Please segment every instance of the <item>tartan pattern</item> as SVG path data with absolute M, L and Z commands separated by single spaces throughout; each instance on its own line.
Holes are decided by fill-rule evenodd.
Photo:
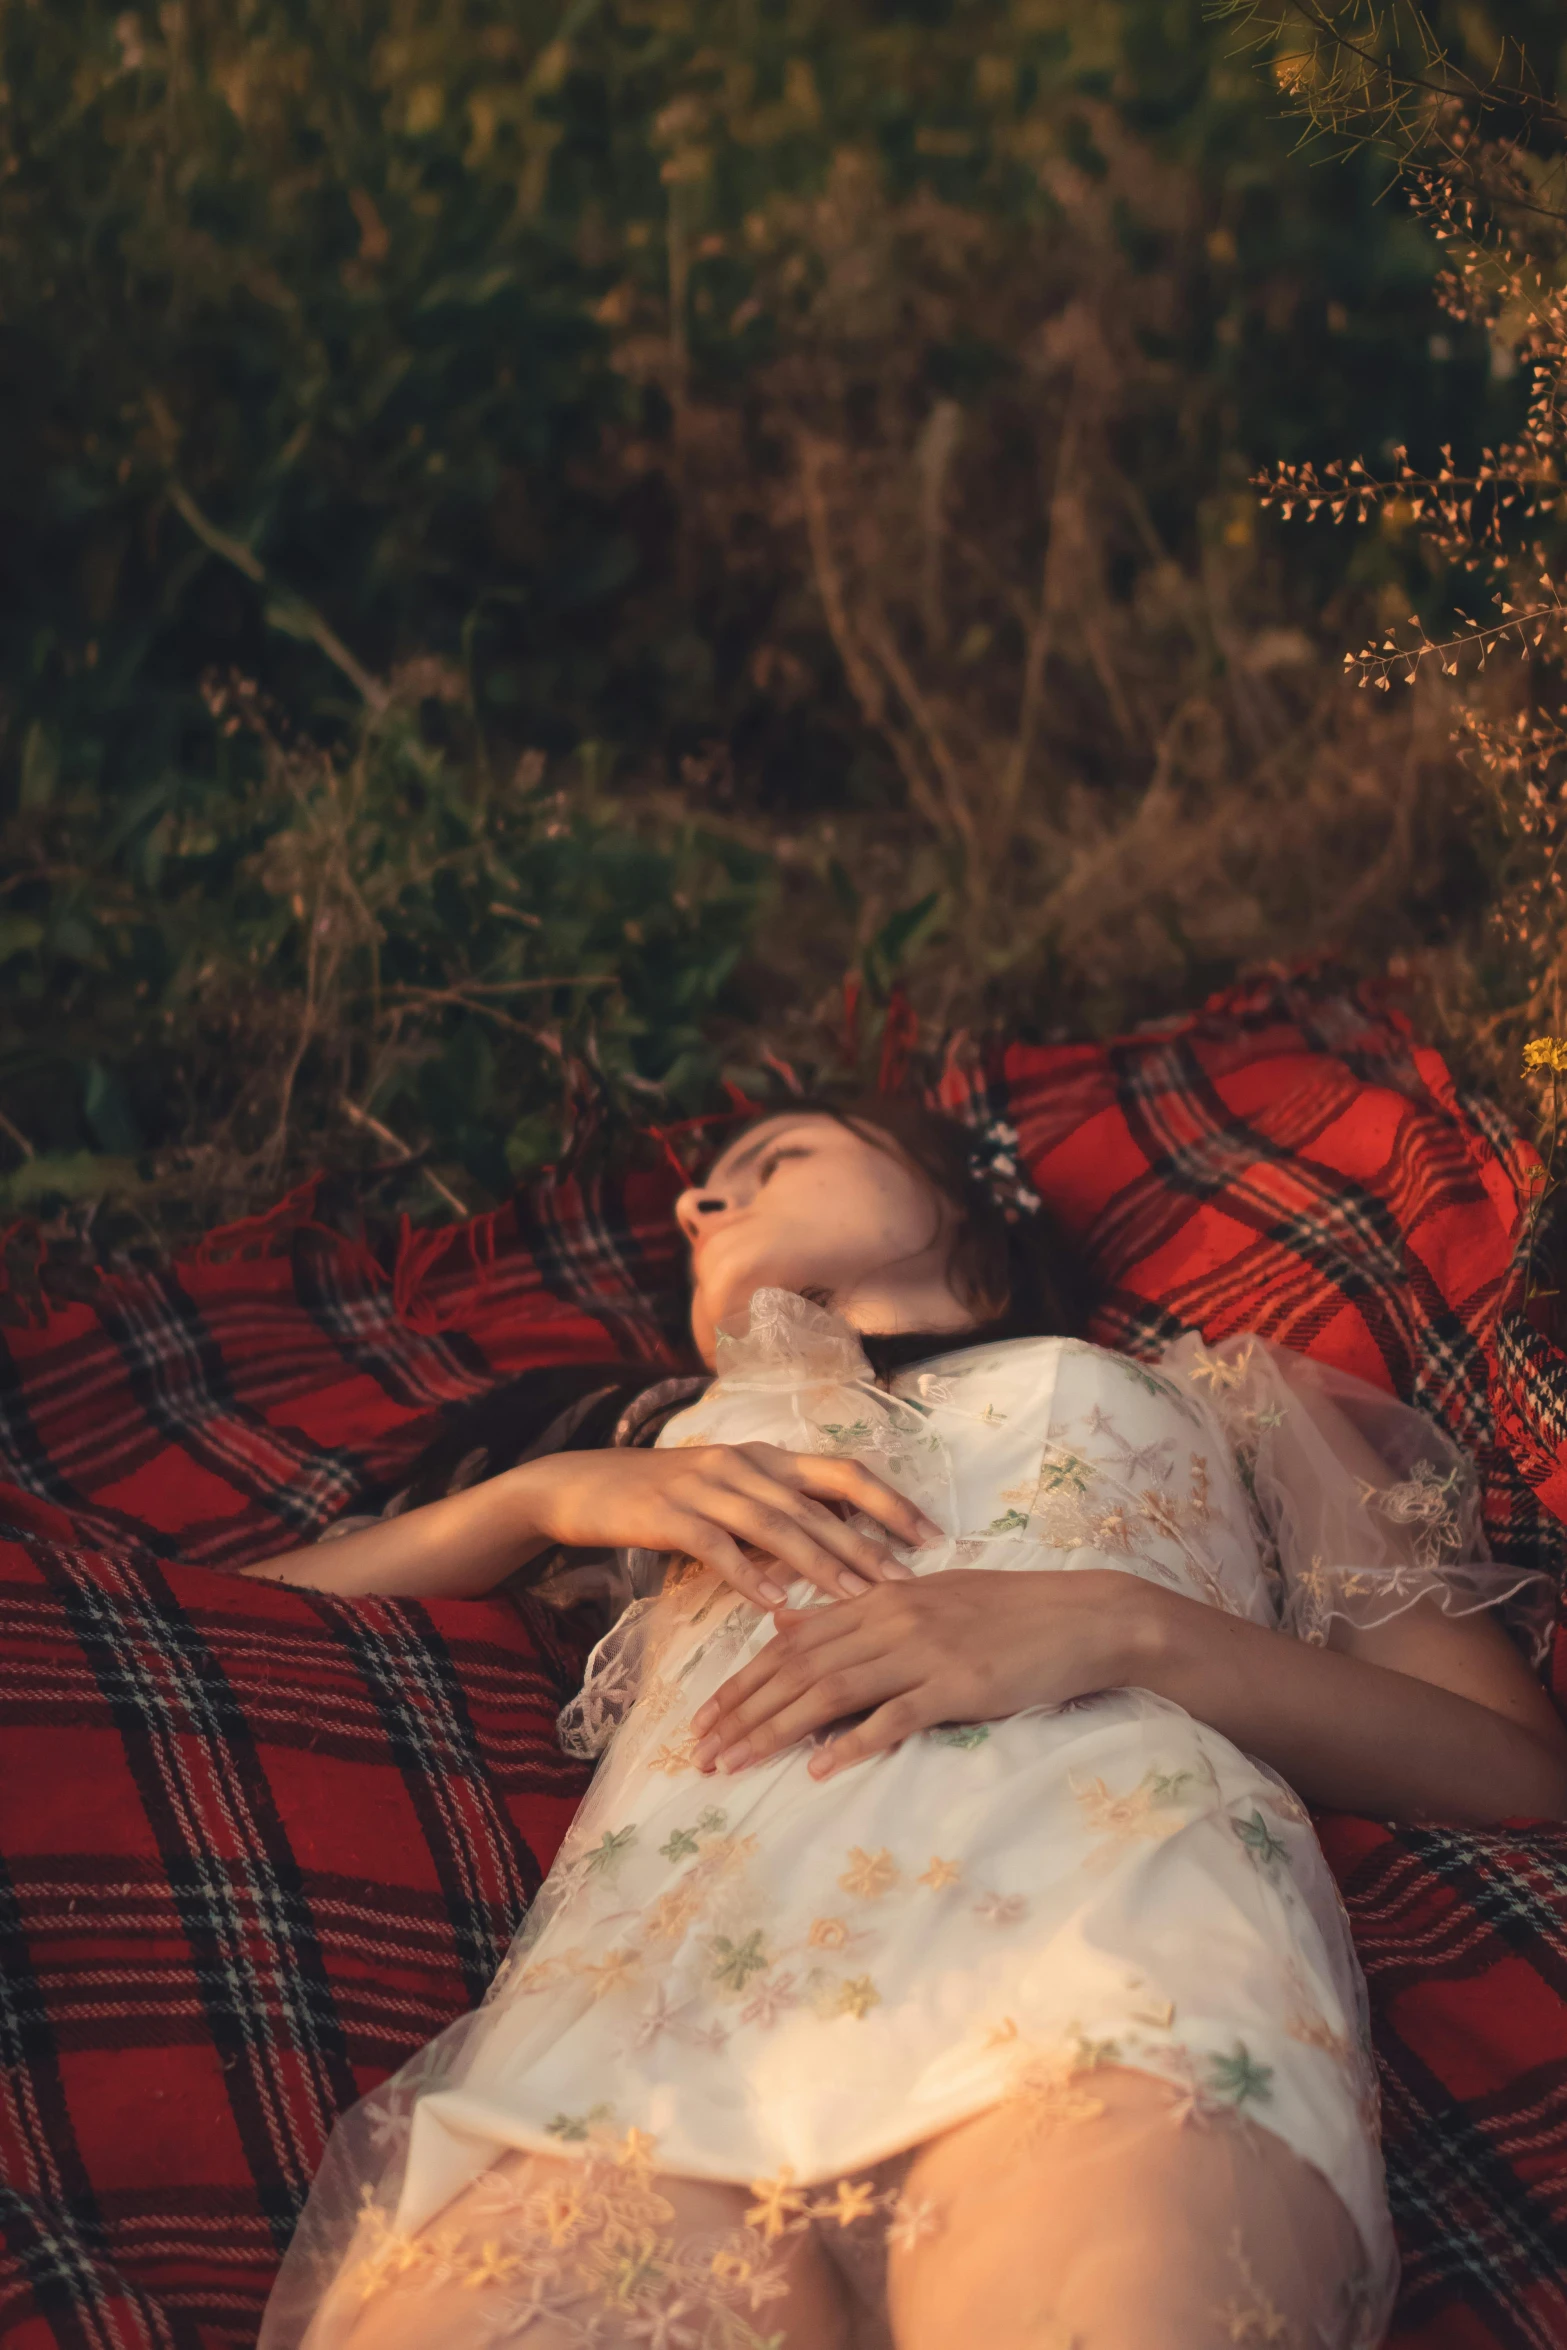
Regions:
M 56 1755 L 41 1827 L 0 1778 L 0 1919 L 10 2100 L 0 2115 L 0 2188 L 15 2281 L 0 2297 L 0 2325 L 28 2344 L 225 2346 L 250 2341 L 265 2281 L 330 2114 L 471 2000 L 554 1847 L 580 1782 L 548 1735 L 570 1649 L 499 1602 L 418 1609 L 336 1603 L 204 1575 L 312 1538 L 363 1487 L 404 1467 L 457 1403 L 525 1367 L 625 1353 L 657 1360 L 680 1315 L 670 1165 L 614 1183 L 559 1177 L 467 1228 L 405 1236 L 388 1264 L 313 1221 L 311 1193 L 187 1260 L 0 1331 L 0 1462 L 20 1535 L 0 1576 L 1 1738 Z M 951 1049 L 935 1091 L 957 1113 L 1017 1125 L 1033 1182 L 1106 1284 L 1093 1335 L 1137 1354 L 1194 1325 L 1212 1339 L 1248 1327 L 1394 1388 L 1432 1413 L 1480 1462 L 1492 1547 L 1563 1582 L 1567 1559 L 1567 1363 L 1520 1314 L 1516 1235 L 1538 1162 L 1494 1109 L 1469 1101 L 1396 1016 L 1327 972 L 1262 975 L 1191 1015 L 1104 1045 Z M 1371 1985 L 1406 2286 L 1390 2343 L 1398 2350 L 1567 2350 L 1567 1830 L 1397 1830 L 1340 1818 L 1323 1823 Z M 157 2053 L 171 2070 L 181 2139 L 138 2161 Z M 200 1803 L 170 1757 L 201 1754 Z M 70 1903 L 104 1907 L 108 1934 L 85 1931 Z M 358 1819 L 352 1855 L 316 1849 Z
M 273 2275 L 335 2116 L 482 1994 L 562 1836 L 588 1775 L 556 1748 L 553 1716 L 580 1674 L 581 1650 L 537 1604 L 346 1602 L 212 1574 L 13 1543 L 0 1551 L 0 1764 L 5 1830 L 0 1866 L 0 2327 L 61 2344 L 199 2346 L 252 2341 Z
M 453 1408 L 525 1368 L 629 1353 L 657 1359 L 679 1310 L 680 1270 L 668 1216 L 675 1180 L 663 1171 L 613 1186 L 560 1181 L 467 1227 L 405 1234 L 390 1271 L 361 1246 L 312 1221 L 308 1193 L 268 1232 L 213 1236 L 195 1257 L 133 1278 L 105 1277 L 94 1294 L 0 1330 L 0 1470 L 26 1498 L 29 1530 L 118 1554 L 230 1568 L 310 1542 L 363 1490 L 412 1460 Z
M 1405 2262 L 1391 2350 L 1434 2344 L 1496 2345 L 1496 2350 L 1557 2350 L 1567 2339 L 1567 2267 L 1562 2258 L 1567 2206 L 1567 1827 L 1534 1827 L 1507 1835 L 1449 1828 L 1393 1829 L 1343 1817 L 1322 1823 L 1325 1847 L 1341 1884 L 1368 1984 L 1381 2076 L 1391 2199 Z

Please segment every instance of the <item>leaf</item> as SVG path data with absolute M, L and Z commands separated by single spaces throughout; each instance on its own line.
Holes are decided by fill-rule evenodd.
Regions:
M 942 891 L 934 889 L 913 905 L 896 911 L 883 923 L 865 949 L 862 962 L 867 978 L 879 986 L 886 986 L 896 974 L 902 962 L 934 924 L 937 911 L 942 902 Z

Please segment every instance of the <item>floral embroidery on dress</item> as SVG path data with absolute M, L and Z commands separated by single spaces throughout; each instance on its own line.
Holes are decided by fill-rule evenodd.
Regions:
M 1274 2068 L 1254 2061 L 1244 2042 L 1238 2041 L 1230 2055 L 1214 2054 L 1209 2061 L 1210 2083 L 1215 2095 L 1237 2108 L 1253 2102 L 1262 2103 L 1271 2099 Z
M 990 1736 L 989 1725 L 975 1723 L 937 1726 L 926 1731 L 925 1735 L 932 1743 L 971 1752 L 986 1743 Z
M 843 1981 L 838 1987 L 835 2004 L 835 2012 L 861 2019 L 875 2006 L 881 2003 L 881 1995 L 871 1977 L 865 1975 Z
M 1238 2228 L 1231 2237 L 1229 2257 L 1241 2280 L 1242 2290 L 1213 2313 L 1223 2329 L 1222 2340 L 1240 2350 L 1304 2350 L 1293 2328 L 1267 2292 L 1261 2287 L 1246 2255 Z
M 602 2343 L 606 2315 L 624 2338 L 661 2350 L 763 2350 L 778 2342 L 748 2322 L 789 2290 L 778 2246 L 818 2218 L 846 2225 L 881 2210 L 895 2223 L 900 2198 L 853 2180 L 840 2180 L 832 2196 L 812 2196 L 791 2187 L 790 2174 L 752 2183 L 753 2202 L 741 2227 L 680 2242 L 673 2232 L 674 2208 L 657 2189 L 654 2139 L 633 2128 L 617 2145 L 596 2116 L 578 2140 L 577 2117 L 562 2116 L 561 2140 L 584 2144 L 585 2151 L 541 2181 L 498 2165 L 478 2184 L 471 2199 L 481 2227 L 489 2221 L 502 2232 L 486 2237 L 449 2224 L 404 2236 L 370 2199 L 361 2212 L 347 2288 L 365 2303 L 392 2285 L 417 2291 L 457 2287 L 486 2309 L 485 2331 L 497 2341 L 528 2332 L 536 2322 L 551 2322 L 572 2345 Z
M 584 2143 L 614 2122 L 614 2109 L 611 2104 L 602 2102 L 580 2115 L 558 2114 L 544 2126 L 548 2135 L 564 2142 Z
M 633 1947 L 624 1947 L 611 1951 L 604 1960 L 583 1962 L 582 1975 L 592 1984 L 592 1996 L 595 2001 L 621 1990 L 640 1973 L 643 1961 L 641 1950 Z
M 1415 1563 L 1432 1570 L 1456 1553 L 1462 1534 L 1457 1506 L 1465 1482 L 1461 1468 L 1456 1465 L 1442 1475 L 1430 1461 L 1418 1461 L 1408 1479 L 1382 1488 L 1358 1479 L 1362 1501 L 1395 1525 L 1419 1528 L 1414 1544 Z
M 1017 1894 L 1005 1895 L 995 1892 L 988 1892 L 972 1905 L 972 1914 L 993 1925 L 1006 1926 L 1021 1922 L 1029 1913 L 1029 1904 L 1025 1898 Z
M 760 1929 L 754 1929 L 743 1941 L 737 1942 L 726 1936 L 716 1935 L 710 1940 L 709 1949 L 714 1961 L 712 1979 L 733 1991 L 744 1991 L 753 1974 L 766 1972 L 772 1962 L 765 1953 Z
M 628 1849 L 635 1842 L 637 1831 L 633 1823 L 619 1830 L 605 1833 L 599 1845 L 584 1857 L 582 1864 L 587 1874 L 611 1877 L 615 1874 Z
M 709 1808 L 690 1829 L 677 1828 L 659 1849 L 661 1857 L 673 1863 L 696 1856 L 700 1849 L 700 1840 L 704 1837 L 722 1834 L 727 1825 L 727 1815 L 722 1809 Z
M 898 2199 L 886 2229 L 886 2242 L 892 2250 L 907 2252 L 941 2235 L 944 2217 L 937 2206 L 928 2199 L 914 2199 L 903 2193 Z
M 1181 1808 L 1193 1773 L 1183 1770 L 1166 1774 L 1150 1768 L 1131 1791 L 1117 1796 L 1100 1776 L 1081 1780 L 1073 1773 L 1068 1782 L 1087 1825 L 1108 1839 L 1084 1858 L 1084 1868 L 1101 1870 L 1114 1864 L 1117 1846 L 1140 1839 L 1159 1841 L 1177 1832 L 1186 1823 Z
M 1288 1846 L 1271 1831 L 1258 1808 L 1254 1807 L 1246 1819 L 1232 1819 L 1232 1828 L 1253 1862 L 1267 1874 L 1279 1863 L 1289 1861 Z
M 920 1885 L 934 1891 L 940 1891 L 960 1881 L 963 1872 L 961 1862 L 932 1856 L 927 1867 L 915 1881 Z
M 891 1852 L 882 1847 L 873 1853 L 854 1846 L 849 1856 L 848 1864 L 837 1880 L 841 1888 L 859 1898 L 870 1900 L 882 1898 L 899 1884 L 901 1874 Z
M 780 2015 L 799 2005 L 800 1995 L 795 1974 L 791 1972 L 768 1973 L 755 1987 L 751 1998 L 740 2014 L 741 2023 L 767 2029 L 775 2025 Z

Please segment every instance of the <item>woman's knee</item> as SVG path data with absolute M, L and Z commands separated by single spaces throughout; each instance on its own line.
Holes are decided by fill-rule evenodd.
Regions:
M 1232 2341 L 1331 2343 L 1360 2254 L 1358 2233 L 1328 2182 L 1274 2135 L 1237 2120 L 1182 2121 L 1180 2104 L 1166 2083 L 1126 2069 L 1104 2068 L 1041 2086 L 931 2142 L 910 2166 L 907 2195 L 913 2219 L 889 2269 L 889 2298 L 898 2350 L 945 2350 L 953 2342 L 984 2340 L 991 2350 L 1067 2350 L 1212 2350 Z

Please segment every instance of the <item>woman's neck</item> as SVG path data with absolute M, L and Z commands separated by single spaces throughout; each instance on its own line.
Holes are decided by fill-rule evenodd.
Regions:
M 976 1315 L 958 1299 L 947 1281 L 939 1273 L 901 1275 L 889 1272 L 871 1275 L 831 1297 L 831 1308 L 860 1333 L 893 1336 L 908 1333 L 961 1333 L 976 1326 Z

